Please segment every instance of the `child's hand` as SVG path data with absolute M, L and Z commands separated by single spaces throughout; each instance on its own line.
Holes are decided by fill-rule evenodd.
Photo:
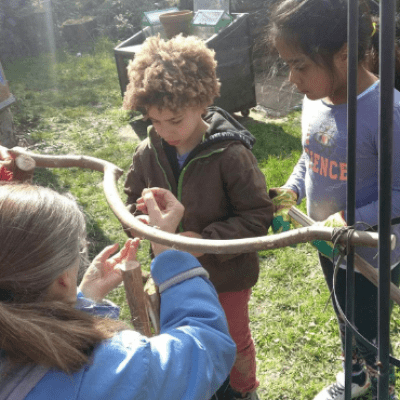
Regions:
M 104 297 L 113 289 L 117 287 L 122 281 L 122 272 L 119 266 L 124 263 L 136 260 L 136 254 L 140 243 L 139 239 L 128 239 L 121 251 L 112 257 L 110 256 L 118 250 L 118 243 L 107 247 L 95 257 L 93 261 L 87 270 L 83 278 L 79 288 L 85 297 L 89 298 L 96 302 L 101 302 Z
M 274 206 L 274 218 L 271 224 L 272 229 L 274 233 L 279 233 L 290 230 L 291 224 L 297 227 L 292 218 L 288 214 L 288 210 L 297 203 L 297 193 L 290 189 L 280 188 L 271 188 L 269 191 L 269 195 L 271 199 Z
M 189 237 L 202 239 L 202 236 L 199 234 L 195 232 L 191 231 L 185 231 L 187 232 L 183 232 L 179 233 L 179 235 Z M 202 256 L 205 254 L 203 253 L 191 253 L 193 256 L 197 258 Z
M 284 188 L 271 188 L 269 191 L 269 195 L 274 205 L 274 213 L 284 208 L 289 208 L 296 205 L 298 196 L 296 192 L 290 189 Z
M 322 221 L 316 222 L 315 225 L 334 228 L 339 228 L 347 225 L 347 224 L 344 218 L 344 211 L 340 211 L 331 215 L 326 219 Z M 338 254 L 338 249 L 334 249 L 333 243 L 331 241 L 315 240 L 310 243 L 317 248 L 320 253 L 331 259 Z
M 326 219 L 322 221 L 317 222 L 316 224 L 320 226 L 330 227 L 334 228 L 335 227 L 340 227 L 347 226 L 347 223 L 344 218 L 344 212 L 343 210 L 331 215 Z

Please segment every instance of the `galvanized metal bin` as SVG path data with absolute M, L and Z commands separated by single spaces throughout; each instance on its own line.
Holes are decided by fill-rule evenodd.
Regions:
M 217 70 L 217 74 L 221 83 L 221 96 L 215 100 L 214 105 L 218 106 L 229 112 L 242 112 L 243 115 L 247 116 L 251 108 L 257 105 L 256 98 L 254 72 L 252 62 L 252 55 L 251 51 L 252 47 L 249 23 L 249 14 L 244 13 L 240 14 L 233 14 L 234 18 L 232 22 L 217 33 L 205 40 L 208 47 L 214 49 L 216 53 L 216 59 L 218 63 Z M 139 50 L 141 45 L 149 34 L 148 28 L 145 28 L 117 46 L 114 51 L 122 97 L 124 94 L 128 83 L 127 68 L 128 63 Z

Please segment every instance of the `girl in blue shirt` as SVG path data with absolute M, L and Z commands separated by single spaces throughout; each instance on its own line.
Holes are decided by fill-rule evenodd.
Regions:
M 347 7 L 347 0 L 284 0 L 279 3 L 270 15 L 269 36 L 270 43 L 290 69 L 289 79 L 304 96 L 302 116 L 302 137 L 303 153 L 293 172 L 283 187 L 270 189 L 270 196 L 277 207 L 298 204 L 303 198 L 307 197 L 307 211 L 311 218 L 329 226 L 342 226 L 346 224 L 347 154 Z M 361 0 L 359 5 L 358 92 L 357 102 L 356 219 L 372 226 L 376 225 L 378 218 L 378 161 L 379 79 L 367 68 L 371 47 L 371 39 L 377 31 L 365 2 Z M 377 288 L 357 271 L 355 279 L 355 324 L 362 335 L 372 342 L 377 341 Z M 376 355 L 356 339 L 353 351 L 352 398 L 371 392 L 372 398 L 376 399 L 378 370 Z M 392 197 L 393 201 L 392 217 L 400 216 L 400 158 L 396 156 L 400 151 L 400 92 L 394 90 L 393 171 Z M 339 371 L 336 382 L 322 390 L 313 400 L 344 400 L 344 373 Z M 337 275 L 336 294 L 341 308 L 345 310 L 346 261 L 344 261 Z M 391 253 L 392 281 L 398 285 L 400 272 L 400 244 Z M 320 253 L 320 261 L 330 292 L 333 285 L 333 263 Z M 376 249 L 357 247 L 356 252 L 377 268 Z M 334 300 L 333 305 L 337 315 L 342 341 L 345 327 Z M 390 379 L 390 399 L 397 399 L 394 390 L 395 378 L 393 368 Z M 393 232 L 400 239 L 400 225 L 393 227 Z M 357 225 L 357 229 L 366 229 L 366 225 Z

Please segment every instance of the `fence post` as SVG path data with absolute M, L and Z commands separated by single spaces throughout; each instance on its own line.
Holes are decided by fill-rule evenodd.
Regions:
M 380 167 L 379 174 L 379 245 L 378 249 L 379 259 L 378 265 L 379 271 L 378 306 L 378 324 L 379 328 L 378 339 L 378 365 L 380 374 L 378 380 L 378 400 L 388 400 L 389 376 L 390 317 L 389 308 L 390 304 L 388 290 L 390 283 L 390 248 L 387 242 L 391 229 L 391 221 L 392 199 L 391 195 L 392 179 L 392 164 L 393 112 L 394 100 L 393 96 L 395 63 L 394 58 L 395 28 L 395 0 L 385 0 L 380 2 L 380 15 L 381 21 L 379 53 L 380 65 L 380 124 L 379 129 L 380 133 L 379 152 Z
M 347 224 L 350 226 L 355 224 L 355 197 L 356 175 L 356 149 L 357 115 L 357 93 L 358 87 L 357 83 L 358 61 L 358 36 L 359 0 L 349 0 L 348 9 L 348 86 L 347 121 L 348 139 L 347 162 Z M 354 248 L 350 247 L 347 257 L 346 282 L 346 314 L 349 321 L 354 325 L 354 296 L 355 292 L 354 287 Z M 352 374 L 353 342 L 353 333 L 350 327 L 346 325 L 345 340 L 345 400 L 351 400 Z

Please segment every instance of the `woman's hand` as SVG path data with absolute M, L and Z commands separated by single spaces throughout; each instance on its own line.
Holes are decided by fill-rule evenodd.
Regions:
M 187 231 L 179 233 L 179 235 L 187 237 L 197 238 L 202 239 L 202 236 L 199 234 L 195 232 L 191 231 Z M 197 258 L 202 256 L 205 254 L 203 253 L 192 253 L 194 252 L 190 253 L 195 257 Z
M 152 188 L 148 189 L 144 189 L 142 193 L 142 197 L 137 200 L 137 209 L 149 216 L 149 224 L 167 232 L 173 233 L 177 230 L 178 225 L 182 218 L 184 213 L 184 207 L 169 190 L 160 188 Z
M 167 232 L 174 233 L 176 230 L 179 223 L 183 216 L 184 211 L 184 207 L 175 197 L 170 191 L 160 188 L 152 188 L 148 189 L 144 189 L 142 193 L 142 197 L 137 200 L 137 209 L 149 216 L 149 225 L 158 227 L 158 228 Z M 168 247 L 152 242 L 153 251 L 156 255 L 168 248 Z
M 135 261 L 140 241 L 139 239 L 128 239 L 121 251 L 112 257 L 110 256 L 118 250 L 118 243 L 107 247 L 95 257 L 85 274 L 79 287 L 84 296 L 91 299 L 96 302 L 101 302 L 104 297 L 113 289 L 117 287 L 122 281 L 122 272 L 119 266 L 130 261 Z

